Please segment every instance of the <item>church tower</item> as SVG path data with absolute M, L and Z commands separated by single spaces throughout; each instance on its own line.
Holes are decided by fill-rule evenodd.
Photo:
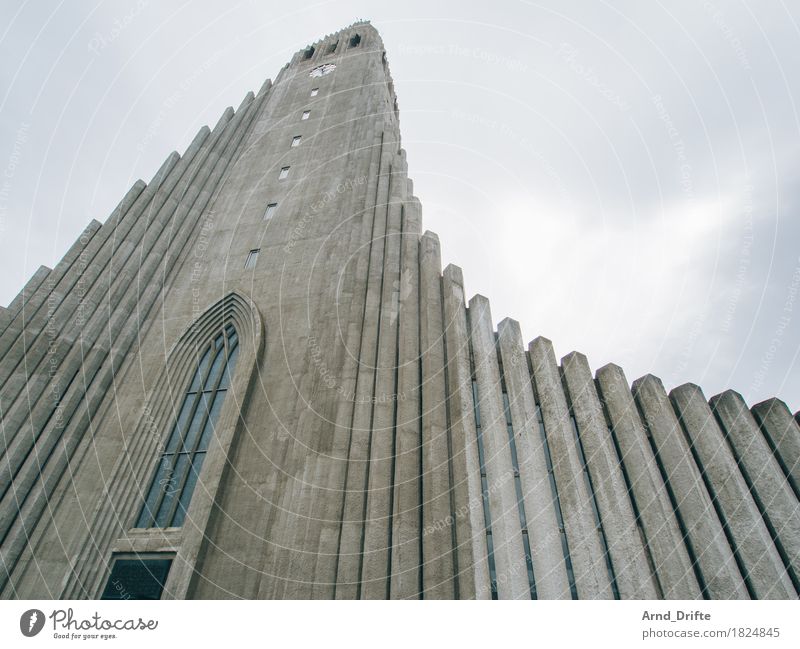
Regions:
M 138 180 L 103 225 L 93 220 L 55 269 L 41 268 L 0 316 L 0 595 L 5 598 L 263 598 L 320 599 L 796 598 L 800 584 L 800 427 L 784 403 L 773 399 L 751 408 L 732 390 L 709 400 L 691 383 L 667 393 L 659 379 L 648 375 L 629 385 L 620 367 L 607 365 L 592 375 L 586 356 L 573 352 L 557 363 L 551 342 L 541 337 L 524 346 L 519 324 L 507 318 L 495 326 L 486 297 L 465 299 L 461 269 L 442 265 L 438 236 L 421 230 L 421 213 L 400 143 L 399 110 L 381 37 L 368 22 L 358 22 L 297 52 L 275 78 L 197 135 L 183 155 L 172 153 L 148 184 Z

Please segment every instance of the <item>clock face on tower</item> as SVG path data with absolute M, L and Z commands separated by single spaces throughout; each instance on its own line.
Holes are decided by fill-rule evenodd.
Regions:
M 319 66 L 310 71 L 310 77 L 320 77 L 324 75 L 328 74 L 334 71 L 337 65 L 330 63 Z

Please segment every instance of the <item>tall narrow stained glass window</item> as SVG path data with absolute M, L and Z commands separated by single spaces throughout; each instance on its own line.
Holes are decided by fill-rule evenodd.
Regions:
M 233 326 L 229 324 L 219 331 L 200 353 L 198 365 L 188 388 L 164 449 L 161 455 L 141 512 L 136 523 L 136 528 L 153 528 L 180 527 L 183 523 L 231 380 L 238 353 L 238 336 Z

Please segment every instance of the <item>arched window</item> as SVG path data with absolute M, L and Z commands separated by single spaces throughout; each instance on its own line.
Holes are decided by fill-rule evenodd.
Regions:
M 229 324 L 218 332 L 200 353 L 200 359 L 179 411 L 164 449 L 161 455 L 144 504 L 136 524 L 136 528 L 152 528 L 179 527 L 183 524 L 214 429 L 228 389 L 238 353 L 238 336 L 233 326 Z

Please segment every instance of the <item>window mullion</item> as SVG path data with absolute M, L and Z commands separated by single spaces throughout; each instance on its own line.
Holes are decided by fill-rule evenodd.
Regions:
M 207 406 L 198 427 L 198 432 L 193 444 L 192 449 L 185 449 L 188 456 L 188 462 L 178 485 L 175 498 L 166 520 L 172 522 L 180 502 L 189 473 L 192 469 L 198 446 L 202 437 L 202 433 L 211 415 L 211 410 L 215 397 L 219 391 L 219 387 L 226 372 L 229 359 L 229 349 L 227 333 L 223 327 L 223 348 L 218 352 L 225 355 L 224 365 L 215 380 L 214 385 L 207 400 Z M 201 385 L 201 394 L 205 395 L 205 382 L 208 378 L 208 373 Z M 214 365 L 215 357 L 209 368 L 209 373 Z
M 195 395 L 194 403 L 187 419 L 185 429 L 181 432 L 176 449 L 172 456 L 169 471 L 170 477 L 174 474 L 180 452 L 193 421 L 200 403 L 202 403 L 203 388 L 213 367 L 217 355 L 213 355 L 214 349 L 214 338 L 209 344 L 210 361 L 200 380 L 198 390 Z M 162 487 L 157 500 L 151 512 L 151 520 L 147 526 L 148 527 L 155 524 L 167 490 Z M 166 457 L 166 453 L 162 453 L 162 458 Z M 199 358 L 203 358 L 202 354 Z M 171 520 L 170 516 L 167 520 Z

